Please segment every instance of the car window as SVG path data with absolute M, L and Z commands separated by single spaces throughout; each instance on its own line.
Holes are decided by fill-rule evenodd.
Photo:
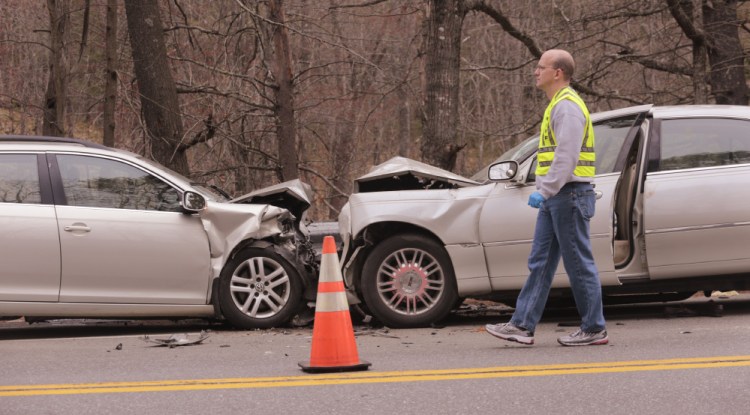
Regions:
M 750 163 L 750 137 L 748 133 L 750 129 L 750 122 L 744 120 L 728 119 L 704 118 L 706 119 L 685 119 L 663 120 L 661 124 L 660 159 L 658 170 L 664 171 L 671 170 Z
M 77 206 L 112 208 L 141 210 L 180 211 L 179 192 L 160 179 L 142 170 L 125 163 L 103 158 L 73 155 L 58 155 L 57 159 L 68 205 Z
M 0 202 L 9 203 L 24 203 L 37 204 L 41 203 L 41 196 L 37 160 L 37 156 L 32 154 L 0 154 Z
M 596 175 L 616 172 L 615 166 L 624 142 L 629 131 L 635 122 L 637 115 L 632 115 L 626 117 L 611 119 L 598 122 L 594 124 L 595 145 L 596 159 Z
M 637 113 L 630 116 L 600 121 L 593 124 L 594 128 L 596 159 L 596 174 L 603 174 L 615 172 L 616 163 L 627 134 L 637 118 Z M 535 153 L 538 147 L 539 134 L 525 140 L 502 155 L 487 166 L 472 176 L 472 180 L 483 182 L 488 180 L 488 170 L 491 165 L 501 161 L 514 160 L 520 163 Z M 535 166 L 533 166 L 527 181 L 533 181 Z

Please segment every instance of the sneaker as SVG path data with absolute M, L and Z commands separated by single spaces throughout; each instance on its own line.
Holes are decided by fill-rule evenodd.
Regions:
M 502 324 L 488 324 L 484 327 L 488 333 L 496 337 L 504 340 L 517 342 L 522 344 L 531 345 L 534 343 L 534 334 L 528 330 L 517 326 L 511 323 L 506 323 Z
M 579 329 L 571 334 L 558 338 L 558 342 L 564 346 L 574 346 L 597 345 L 603 345 L 608 343 L 608 338 L 607 331 L 603 330 L 596 332 L 585 332 Z

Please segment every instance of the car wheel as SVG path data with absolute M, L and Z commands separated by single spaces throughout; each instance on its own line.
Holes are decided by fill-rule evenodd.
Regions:
M 302 281 L 296 269 L 285 259 L 270 249 L 251 247 L 244 249 L 228 262 L 221 273 L 219 287 L 219 298 L 222 314 L 233 325 L 239 328 L 269 328 L 287 323 L 298 309 L 301 303 L 302 293 Z
M 418 327 L 437 322 L 447 316 L 456 303 L 458 297 L 452 265 L 445 249 L 432 239 L 419 235 L 406 234 L 391 237 L 376 245 L 364 263 L 362 276 L 361 289 L 364 300 L 370 310 L 383 324 L 393 327 Z

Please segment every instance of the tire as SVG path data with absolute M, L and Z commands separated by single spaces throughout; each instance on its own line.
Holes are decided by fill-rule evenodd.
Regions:
M 363 266 L 361 286 L 362 295 L 367 306 L 376 318 L 388 327 L 422 327 L 438 322 L 448 315 L 458 300 L 455 278 L 451 262 L 445 249 L 432 239 L 420 235 L 410 234 L 394 235 L 376 245 L 367 258 Z
M 288 323 L 301 306 L 302 300 L 302 281 L 297 271 L 287 260 L 272 250 L 265 248 L 250 247 L 242 250 L 226 264 L 220 276 L 219 289 L 219 300 L 222 313 L 232 326 L 245 329 L 276 327 Z

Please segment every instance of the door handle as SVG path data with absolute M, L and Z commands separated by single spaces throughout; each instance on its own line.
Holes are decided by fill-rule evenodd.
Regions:
M 595 197 L 597 200 L 602 198 L 603 194 L 603 192 L 601 191 L 595 191 Z
M 74 223 L 74 224 L 67 226 L 64 227 L 64 230 L 68 232 L 90 232 L 91 228 L 84 224 L 80 223 Z

